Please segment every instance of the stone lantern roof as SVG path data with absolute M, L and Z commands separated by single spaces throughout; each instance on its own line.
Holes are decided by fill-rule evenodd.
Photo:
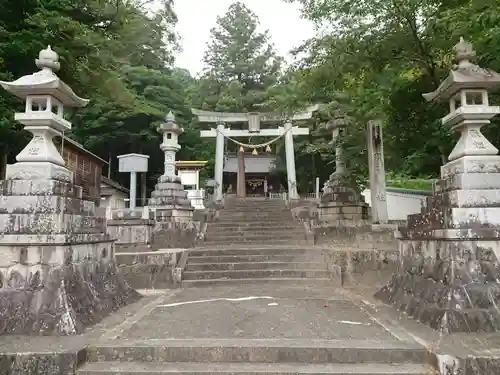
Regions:
M 459 43 L 454 46 L 454 50 L 456 54 L 456 59 L 458 64 L 453 67 L 448 76 L 441 84 L 436 91 L 422 95 L 428 101 L 447 101 L 461 90 L 468 89 L 473 89 L 494 90 L 500 88 L 500 74 L 490 70 L 481 68 L 470 61 L 476 56 L 472 44 L 461 38 Z
M 162 133 L 166 132 L 170 132 L 174 133 L 178 135 L 182 134 L 185 130 L 177 124 L 175 117 L 175 116 L 171 111 L 166 115 L 165 120 L 166 122 L 159 125 L 158 128 L 158 132 Z
M 39 53 L 39 58 L 35 60 L 37 67 L 41 69 L 39 72 L 24 76 L 12 82 L 0 81 L 0 85 L 7 91 L 20 98 L 25 100 L 28 95 L 32 96 L 39 95 L 49 95 L 54 97 L 60 101 L 65 107 L 85 107 L 89 102 L 89 100 L 81 98 L 75 94 L 73 90 L 54 73 L 60 69 L 59 56 L 48 45 L 47 49 L 43 50 Z
M 333 120 L 327 123 L 327 129 L 330 130 L 345 128 L 348 124 L 348 118 L 344 111 L 340 109 L 336 109 L 334 113 L 334 117 Z

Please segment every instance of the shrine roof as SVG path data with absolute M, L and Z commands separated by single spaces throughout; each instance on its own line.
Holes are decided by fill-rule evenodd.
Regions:
M 178 160 L 180 161 L 176 161 L 175 164 L 177 168 L 193 168 L 200 169 L 204 167 L 208 162 L 209 161 L 186 161 Z
M 63 141 L 63 137 L 61 136 L 55 136 L 54 141 L 60 146 L 58 147 L 63 147 L 67 144 L 69 144 L 71 148 L 75 149 L 82 153 L 83 154 L 88 156 L 94 159 L 98 162 L 104 165 L 109 163 L 103 159 L 85 148 L 83 145 L 71 138 L 65 135 L 64 138 L 64 143 Z

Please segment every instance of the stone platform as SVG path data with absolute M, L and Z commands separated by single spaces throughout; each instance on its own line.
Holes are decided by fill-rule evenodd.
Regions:
M 26 375 L 46 373 L 53 375 L 77 375 L 158 374 L 282 374 L 429 375 L 434 373 L 430 364 L 432 357 L 425 348 L 396 324 L 385 319 L 374 309 L 344 292 L 330 288 L 301 285 L 265 285 L 261 284 L 178 290 L 152 294 L 112 315 L 83 335 L 63 338 L 57 341 L 52 338 L 23 338 L 9 337 L 0 344 L 0 369 L 2 375 L 21 374 Z
M 443 335 L 418 322 L 412 320 L 372 298 L 374 286 L 365 285 L 366 289 L 340 289 L 303 285 L 265 285 L 261 284 L 164 291 L 141 291 L 145 296 L 142 300 L 127 306 L 81 335 L 66 337 L 4 337 L 0 343 L 0 375 L 49 374 L 53 375 L 182 374 L 277 374 L 434 375 L 497 375 L 499 371 L 500 334 L 459 334 Z

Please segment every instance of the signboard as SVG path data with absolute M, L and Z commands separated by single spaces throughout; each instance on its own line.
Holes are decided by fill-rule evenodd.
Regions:
M 127 154 L 118 156 L 117 157 L 119 161 L 119 172 L 148 172 L 148 162 L 149 156 L 140 154 Z

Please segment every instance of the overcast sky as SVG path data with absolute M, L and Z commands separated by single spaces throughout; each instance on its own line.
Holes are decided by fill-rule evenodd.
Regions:
M 203 67 L 202 58 L 210 37 L 210 29 L 215 26 L 217 16 L 224 15 L 230 4 L 235 0 L 175 0 L 175 9 L 179 19 L 177 29 L 182 39 L 183 52 L 177 56 L 176 66 L 186 68 L 193 74 L 199 73 Z M 289 59 L 288 52 L 295 47 L 299 46 L 301 42 L 315 35 L 313 24 L 301 18 L 299 5 L 286 3 L 282 0 L 243 0 L 247 7 L 258 15 L 262 31 L 267 28 L 279 54 Z

